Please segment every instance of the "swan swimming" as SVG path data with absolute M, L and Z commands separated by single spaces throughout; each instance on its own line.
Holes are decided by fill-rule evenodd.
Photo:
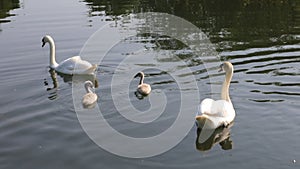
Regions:
M 83 96 L 82 103 L 84 108 L 92 108 L 94 107 L 96 103 L 98 98 L 97 95 L 98 94 L 95 94 L 93 90 L 94 90 L 94 87 L 92 82 L 90 81 L 86 81 L 84 84 L 84 86 L 86 90 L 87 93 Z
M 221 126 L 227 126 L 234 120 L 235 116 L 235 111 L 232 103 L 229 96 L 229 88 L 230 84 L 233 74 L 233 69 L 234 71 L 233 65 L 229 62 L 224 62 L 224 63 L 220 65 L 221 70 L 219 71 L 225 71 L 225 79 L 222 86 L 221 96 L 221 100 L 215 100 L 208 98 L 204 99 L 201 103 L 200 105 L 200 109 L 201 115 L 197 115 L 196 118 L 196 122 L 198 126 L 204 126 L 208 128 L 217 128 Z
M 140 77 L 140 81 L 137 89 L 138 92 L 143 95 L 148 95 L 151 91 L 151 87 L 150 85 L 143 82 L 144 80 L 144 73 L 142 72 L 137 73 L 135 76 L 134 77 L 134 78 L 139 77 Z
M 44 47 L 46 43 L 49 43 L 50 47 L 50 67 L 58 72 L 65 74 L 71 75 L 76 74 L 94 74 L 95 71 L 97 67 L 97 64 L 93 65 L 90 63 L 84 60 L 82 60 L 80 56 L 74 56 L 65 60 L 58 64 L 56 61 L 55 52 L 55 45 L 54 41 L 52 37 L 48 35 L 47 35 L 43 37 L 42 42 L 42 47 Z M 76 70 L 75 68 L 76 65 Z

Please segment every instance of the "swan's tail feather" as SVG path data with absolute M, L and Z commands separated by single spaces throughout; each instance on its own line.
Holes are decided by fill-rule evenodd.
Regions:
M 96 64 L 93 65 L 88 69 L 84 72 L 86 73 L 94 73 L 96 70 L 98 65 Z

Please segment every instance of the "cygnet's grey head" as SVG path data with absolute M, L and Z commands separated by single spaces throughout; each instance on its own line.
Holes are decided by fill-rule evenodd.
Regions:
M 134 78 L 139 77 L 143 77 L 144 75 L 144 73 L 142 72 L 138 72 L 134 77 Z
M 92 89 L 94 89 L 94 86 L 92 82 L 90 81 L 86 81 L 84 84 L 85 88 L 87 92 L 92 92 Z

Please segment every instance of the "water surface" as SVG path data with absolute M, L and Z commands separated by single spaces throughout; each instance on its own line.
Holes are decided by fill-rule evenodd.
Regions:
M 39 0 L 23 1 L 4 0 L 0 4 L 0 47 L 1 51 L 0 74 L 1 109 L 0 116 L 0 162 L 1 168 L 146 168 L 254 168 L 299 168 L 300 156 L 298 143 L 300 138 L 299 92 L 300 82 L 300 28 L 300 5 L 297 0 L 265 1 L 247 0 L 235 0 L 230 2 L 202 0 L 176 1 L 137 1 L 133 0 L 121 1 L 88 1 L 43 1 Z M 230 90 L 230 94 L 237 114 L 234 124 L 229 129 L 216 131 L 208 144 L 197 144 L 197 135 L 200 131 L 194 126 L 182 142 L 168 152 L 154 157 L 142 159 L 132 159 L 116 156 L 98 147 L 84 132 L 76 116 L 72 99 L 72 77 L 61 76 L 53 72 L 49 72 L 49 47 L 41 48 L 41 38 L 48 33 L 55 39 L 57 51 L 57 60 L 59 61 L 78 54 L 85 43 L 92 34 L 108 22 L 116 22 L 118 27 L 122 27 L 117 18 L 140 12 L 164 12 L 184 18 L 197 26 L 206 33 L 212 43 L 216 45 L 222 61 L 231 61 L 236 68 Z M 201 100 L 209 96 L 218 97 L 219 93 L 211 93 L 210 85 L 220 86 L 220 79 L 224 75 L 218 73 L 216 67 L 204 67 L 201 57 L 189 52 L 189 48 L 172 39 L 157 37 L 143 35 L 122 41 L 113 47 L 100 65 L 97 75 L 99 86 L 96 91 L 100 98 L 98 102 L 105 117 L 119 132 L 136 137 L 142 137 L 155 135 L 167 129 L 177 117 L 180 91 L 175 80 L 165 72 L 155 69 L 146 69 L 146 81 L 151 84 L 154 90 L 165 92 L 168 97 L 168 104 L 162 116 L 152 125 L 137 125 L 122 119 L 112 103 L 110 81 L 119 62 L 130 55 L 165 56 L 164 62 L 174 62 L 172 55 L 177 56 L 186 62 L 193 73 L 185 76 L 193 76 L 197 81 Z M 134 88 L 138 80 L 133 79 L 129 89 L 131 102 L 138 110 L 145 111 L 149 106 L 148 98 L 140 100 L 134 96 Z M 213 75 L 210 79 L 207 70 Z M 140 53 L 146 48 L 146 53 Z M 124 71 L 130 68 L 124 66 Z

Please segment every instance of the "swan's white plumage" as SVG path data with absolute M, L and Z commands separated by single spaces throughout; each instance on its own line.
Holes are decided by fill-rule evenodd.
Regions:
M 93 90 L 94 88 L 93 83 L 90 81 L 86 81 L 84 85 L 87 92 L 83 97 L 82 102 L 84 108 L 92 108 L 94 107 L 96 103 L 98 98 L 97 94 L 95 94 Z
M 196 120 L 199 122 L 201 118 L 205 118 L 201 120 L 207 119 L 201 123 L 206 122 L 206 127 L 211 128 L 216 128 L 220 126 L 226 126 L 232 122 L 234 120 L 235 116 L 235 111 L 231 103 L 225 100 L 215 100 L 207 98 L 202 101 L 200 105 L 200 109 L 201 115 L 197 117 L 199 118 Z M 202 126 L 205 124 L 198 124 Z
M 55 52 L 55 45 L 54 41 L 51 36 L 47 35 L 42 39 L 43 45 L 44 47 L 45 43 L 49 43 L 50 47 L 50 67 L 58 72 L 65 74 L 73 75 L 74 74 L 94 74 L 95 71 L 97 67 L 97 65 L 93 65 L 90 63 L 84 60 L 82 60 L 80 56 L 74 56 L 65 60 L 58 64 L 56 61 Z
M 59 72 L 66 74 L 93 74 L 95 71 L 97 67 L 96 65 L 93 65 L 86 61 L 81 59 L 80 56 L 75 56 L 70 58 L 69 58 L 63 61 L 56 67 L 54 68 L 53 66 L 52 68 Z M 75 67 L 76 65 L 76 69 Z
M 226 126 L 228 125 L 234 120 L 235 116 L 235 111 L 229 96 L 228 89 L 229 91 L 229 85 L 232 77 L 233 71 L 233 67 L 231 63 L 227 62 L 221 65 L 224 67 L 225 64 L 225 68 L 223 68 L 226 72 L 226 77 L 224 81 L 221 94 L 222 98 L 221 100 L 215 100 L 208 98 L 205 99 L 201 102 L 200 107 L 200 112 L 201 114 L 196 116 L 196 121 L 198 125 L 203 127 L 203 126 L 207 128 L 217 128 L 221 126 Z
M 216 101 L 212 99 L 208 98 L 206 99 L 204 99 L 201 103 L 201 113 L 204 114 L 212 116 L 227 117 L 231 116 L 233 111 L 234 111 L 233 107 L 231 103 L 225 100 L 216 100 Z

